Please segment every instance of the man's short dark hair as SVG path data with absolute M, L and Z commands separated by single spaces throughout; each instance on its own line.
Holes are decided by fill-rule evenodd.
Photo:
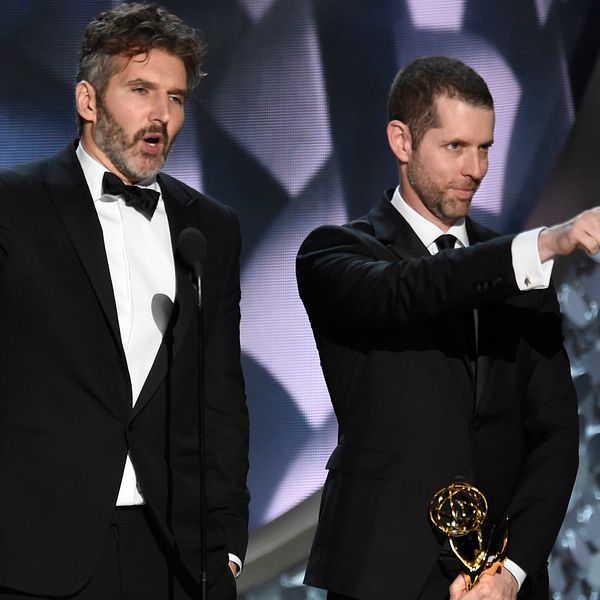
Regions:
M 182 59 L 186 70 L 188 89 L 193 89 L 199 82 L 202 76 L 203 45 L 193 28 L 184 23 L 180 18 L 163 8 L 147 4 L 133 3 L 125 3 L 100 14 L 87 26 L 82 43 L 77 77 L 77 81 L 86 80 L 93 86 L 98 96 L 102 98 L 110 78 L 114 74 L 116 66 L 114 58 L 118 56 L 132 57 L 139 54 L 143 54 L 155 48 L 160 48 Z
M 416 59 L 398 72 L 392 84 L 388 98 L 388 112 L 389 120 L 399 120 L 407 125 L 411 133 L 413 149 L 417 149 L 423 137 L 428 130 L 439 125 L 435 102 L 438 97 L 457 98 L 471 105 L 493 109 L 493 100 L 486 83 L 474 70 L 458 60 L 446 57 L 435 56 Z

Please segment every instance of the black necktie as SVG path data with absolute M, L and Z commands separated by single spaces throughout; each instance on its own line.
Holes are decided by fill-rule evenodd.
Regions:
M 445 234 L 440 236 L 435 240 L 438 250 L 439 251 L 443 250 L 454 249 L 457 238 L 453 235 L 449 234 Z
M 151 219 L 156 208 L 160 195 L 157 191 L 146 188 L 142 188 L 138 186 L 126 185 L 119 177 L 112 173 L 106 172 L 103 177 L 103 183 L 102 187 L 103 193 L 117 196 L 122 195 L 127 206 L 131 206 L 146 216 Z
M 459 313 L 459 318 L 461 325 L 461 330 L 466 347 L 466 352 L 469 358 L 473 372 L 475 374 L 476 356 L 476 338 L 473 311 L 468 310 L 463 312 Z M 453 235 L 449 234 L 445 234 L 438 237 L 435 241 L 439 251 L 454 249 L 457 238 Z

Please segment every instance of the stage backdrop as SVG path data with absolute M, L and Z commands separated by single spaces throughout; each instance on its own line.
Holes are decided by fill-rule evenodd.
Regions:
M 474 202 L 473 217 L 501 232 L 519 231 L 535 208 L 540 192 L 570 132 L 597 53 L 598 5 L 594 0 L 299 0 L 171 0 L 163 3 L 202 31 L 207 44 L 206 77 L 188 104 L 186 123 L 166 170 L 234 208 L 240 217 L 244 244 L 242 260 L 242 344 L 252 428 L 250 484 L 252 528 L 257 528 L 290 509 L 321 486 L 325 476 L 324 465 L 336 439 L 336 428 L 309 326 L 297 294 L 294 272 L 295 253 L 306 234 L 321 223 L 342 223 L 367 211 L 384 189 L 397 184 L 396 166 L 386 146 L 386 94 L 393 76 L 404 63 L 423 54 L 444 54 L 460 58 L 478 70 L 488 82 L 496 102 L 497 124 L 490 171 Z M 85 24 L 99 12 L 118 3 L 96 0 L 30 0 L 3 4 L 0 31 L 2 85 L 0 89 L 0 167 L 47 156 L 77 137 L 73 90 L 79 41 Z

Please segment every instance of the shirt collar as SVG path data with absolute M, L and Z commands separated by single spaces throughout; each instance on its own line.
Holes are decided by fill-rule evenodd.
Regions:
M 401 194 L 398 186 L 394 192 L 391 203 L 405 219 L 409 224 L 421 241 L 430 251 L 436 239 L 441 235 L 445 233 L 451 234 L 455 236 L 463 247 L 469 246 L 469 242 L 464 218 L 460 219 L 445 232 L 436 225 L 428 220 L 406 203 Z
M 94 203 L 103 197 L 102 188 L 102 182 L 104 174 L 108 169 L 88 153 L 83 146 L 80 140 L 76 149 L 76 154 L 81 166 Z M 155 177 L 151 177 L 136 183 L 140 187 L 149 188 L 159 192 L 161 191 Z

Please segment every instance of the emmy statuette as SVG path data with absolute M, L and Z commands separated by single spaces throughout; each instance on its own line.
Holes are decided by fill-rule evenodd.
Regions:
M 433 496 L 430 503 L 429 514 L 432 523 L 448 538 L 451 549 L 468 571 L 469 575 L 468 590 L 472 589 L 483 574 L 491 569 L 495 569 L 503 563 L 506 558 L 508 539 L 508 528 L 506 520 L 497 530 L 494 526 L 486 544 L 482 528 L 488 509 L 487 501 L 483 493 L 471 484 L 461 481 L 457 481 L 437 491 Z

